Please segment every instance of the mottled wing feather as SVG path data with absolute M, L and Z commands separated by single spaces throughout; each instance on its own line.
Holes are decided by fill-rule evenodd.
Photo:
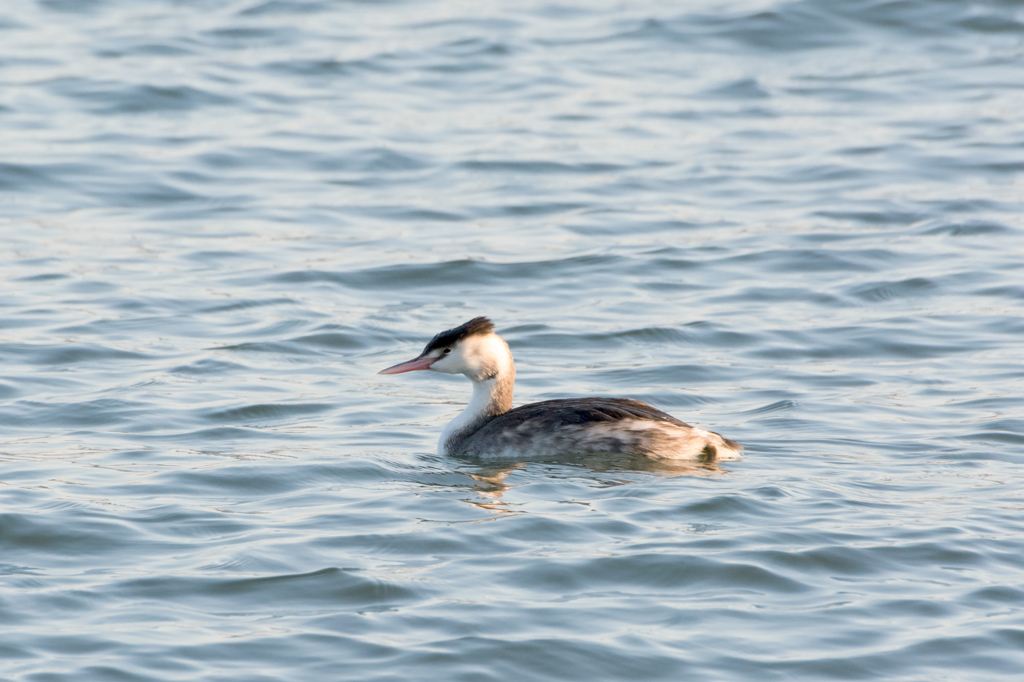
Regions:
M 645 403 L 629 399 L 599 398 L 583 398 L 581 399 L 560 399 L 544 401 L 515 408 L 492 419 L 479 430 L 475 436 L 486 437 L 507 429 L 513 429 L 527 422 L 533 422 L 540 428 L 555 430 L 561 426 L 630 420 L 666 422 L 681 426 L 690 426 L 683 422 Z

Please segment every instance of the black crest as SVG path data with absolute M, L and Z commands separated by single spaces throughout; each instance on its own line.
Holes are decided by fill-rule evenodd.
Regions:
M 470 336 L 487 334 L 493 332 L 494 325 L 487 317 L 476 317 L 457 327 L 439 333 L 428 342 L 422 354 L 425 354 L 437 348 L 450 347 Z

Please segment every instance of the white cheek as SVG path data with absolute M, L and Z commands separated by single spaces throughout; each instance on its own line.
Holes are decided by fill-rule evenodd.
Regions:
M 453 354 L 448 354 L 441 357 L 431 365 L 430 370 L 445 373 L 458 373 L 462 370 L 456 366 L 458 363 L 454 361 Z
M 467 374 L 467 376 L 472 376 L 478 372 L 481 361 L 479 355 L 473 347 L 459 350 L 458 357 L 458 363 L 460 367 L 460 371 Z

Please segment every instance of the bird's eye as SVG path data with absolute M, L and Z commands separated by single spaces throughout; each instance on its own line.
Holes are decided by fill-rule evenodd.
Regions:
M 441 354 L 446 355 L 450 354 L 452 349 L 450 348 L 444 348 L 443 353 Z

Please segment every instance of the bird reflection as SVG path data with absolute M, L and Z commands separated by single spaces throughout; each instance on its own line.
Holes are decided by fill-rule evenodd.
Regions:
M 488 465 L 479 467 L 475 473 L 469 472 L 463 472 L 476 482 L 472 489 L 483 499 L 465 501 L 474 506 L 496 513 L 511 513 L 515 511 L 509 507 L 508 503 L 501 499 L 503 493 L 515 486 L 507 484 L 504 479 L 514 470 L 524 467 L 525 463 L 512 463 L 514 464 Z
M 564 458 L 554 461 L 532 460 L 531 464 L 568 466 L 602 475 L 597 481 L 601 487 L 611 487 L 633 483 L 636 479 L 616 478 L 614 474 L 649 473 L 662 477 L 697 476 L 709 478 L 726 474 L 727 470 L 721 468 L 717 463 L 683 462 L 676 460 L 657 460 L 645 457 L 630 457 L 619 455 L 610 455 L 606 457 L 589 456 L 578 461 L 567 462 Z M 463 501 L 493 513 L 504 514 L 517 513 L 516 509 L 503 499 L 503 494 L 516 486 L 505 481 L 511 472 L 527 467 L 527 462 L 502 462 L 476 465 L 461 471 L 475 482 L 471 489 L 480 497 Z

